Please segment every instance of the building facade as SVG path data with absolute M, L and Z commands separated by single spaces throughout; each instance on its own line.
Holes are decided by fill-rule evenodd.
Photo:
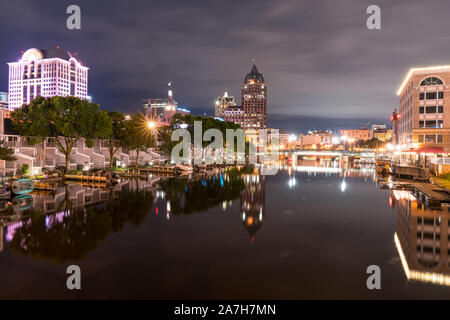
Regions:
M 384 128 L 386 129 L 377 129 L 373 131 L 373 138 L 375 138 L 381 141 L 390 141 L 392 136 L 392 129 L 388 129 Z
M 88 91 L 88 68 L 82 65 L 76 55 L 74 55 L 58 47 L 55 48 L 43 49 L 32 48 L 24 52 L 21 58 L 18 62 L 14 62 L 8 63 L 9 67 L 9 89 L 8 106 L 9 110 L 13 110 L 25 104 L 29 104 L 36 96 L 48 97 L 57 96 L 74 96 L 82 99 L 86 99 Z
M 233 107 L 229 107 L 225 110 L 223 112 L 223 117 L 224 121 L 228 122 L 232 122 L 237 124 L 241 126 L 243 129 L 244 123 L 244 112 L 240 106 L 237 106 Z
M 147 116 L 150 117 L 156 121 L 158 121 L 158 125 L 169 125 L 172 120 L 172 117 L 177 113 L 184 115 L 190 114 L 190 111 L 186 109 L 178 107 L 178 103 L 173 99 L 173 92 L 172 87 L 169 81 L 168 88 L 168 94 L 167 98 L 147 98 L 142 100 L 142 104 L 144 109 Z
M 347 141 L 351 142 L 355 142 L 359 140 L 369 140 L 372 138 L 371 134 L 371 130 L 365 128 L 361 128 L 359 129 L 350 129 L 340 130 L 340 136 L 342 137 L 346 137 Z
M 403 150 L 409 150 L 439 153 L 450 151 L 450 99 L 448 99 L 450 88 L 450 66 L 438 66 L 434 67 L 413 68 L 408 73 L 397 92 L 399 98 L 398 141 Z
M 0 92 L 0 109 L 4 110 L 7 109 L 8 109 L 8 93 L 4 92 Z
M 235 107 L 236 105 L 234 96 L 229 96 L 227 91 L 225 91 L 223 96 L 216 99 L 215 106 L 215 117 L 225 118 L 224 117 L 225 113 L 224 112 L 228 110 L 229 107 Z
M 267 106 L 267 87 L 265 83 L 263 75 L 258 70 L 255 64 L 253 64 L 251 71 L 246 75 L 244 83 L 241 90 L 241 97 L 242 109 L 244 113 L 243 128 L 245 130 L 258 130 L 266 128 Z

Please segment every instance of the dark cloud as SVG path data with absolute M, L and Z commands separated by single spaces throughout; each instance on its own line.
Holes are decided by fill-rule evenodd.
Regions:
M 449 1 L 382 1 L 340 0 L 302 1 L 244 0 L 210 1 L 76 1 L 82 10 L 82 31 L 68 31 L 65 26 L 67 6 L 73 1 L 16 0 L 2 3 L 0 14 L 0 26 L 2 33 L 0 56 L 0 91 L 7 91 L 7 62 L 14 61 L 20 57 L 20 51 L 32 47 L 44 48 L 59 45 L 67 50 L 77 52 L 90 69 L 89 82 L 89 93 L 105 108 L 131 112 L 140 108 L 140 99 L 147 97 L 165 96 L 167 81 L 173 81 L 176 100 L 198 112 L 212 113 L 214 100 L 226 88 L 240 99 L 240 86 L 254 58 L 269 87 L 269 114 L 300 115 L 345 118 L 387 118 L 397 104 L 395 92 L 403 76 L 412 65 L 450 64 L 449 20 L 447 16 L 450 8 Z M 366 9 L 369 4 L 379 4 L 382 11 L 382 29 L 377 31 L 366 30 Z

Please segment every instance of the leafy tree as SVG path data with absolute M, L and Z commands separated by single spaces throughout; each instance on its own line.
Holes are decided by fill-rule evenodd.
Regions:
M 111 120 L 112 126 L 111 134 L 108 138 L 108 149 L 110 156 L 110 160 L 109 167 L 112 168 L 113 166 L 113 161 L 114 155 L 120 147 L 125 138 L 126 134 L 126 122 L 124 114 L 120 112 L 113 111 L 108 113 L 108 115 Z
M 28 164 L 24 163 L 23 165 L 22 163 L 21 174 L 24 175 L 28 174 L 30 173 L 29 166 Z
M 155 144 L 154 134 L 147 126 L 147 119 L 143 114 L 139 112 L 133 116 L 130 120 L 126 121 L 125 128 L 125 135 L 123 141 L 124 145 L 128 147 L 131 150 L 136 150 L 136 167 L 139 167 L 139 160 L 138 162 L 140 152 L 148 152 L 148 149 L 153 147 Z
M 110 119 L 105 111 L 100 111 L 98 105 L 75 97 L 62 97 L 56 96 L 50 98 L 36 97 L 29 105 L 25 105 L 12 113 L 13 124 L 16 130 L 23 136 L 31 137 L 31 143 L 38 143 L 43 141 L 48 137 L 55 143 L 59 151 L 65 155 L 66 165 L 66 170 L 69 170 L 70 154 L 74 145 L 82 138 L 84 138 L 88 147 L 92 147 L 95 138 L 106 138 L 111 135 L 112 125 Z
M 362 148 L 375 149 L 383 147 L 386 143 L 386 142 L 381 141 L 376 138 L 371 138 L 373 139 L 365 140 L 358 140 L 355 144 L 356 147 Z
M 0 140 L 0 160 L 9 161 L 14 161 L 18 159 L 14 156 L 14 149 L 6 146 L 3 146 L 4 142 L 3 140 Z
M 191 135 L 193 144 L 194 130 L 194 122 L 198 121 L 202 122 L 202 138 L 206 130 L 214 128 L 217 129 L 222 133 L 223 137 L 223 143 L 226 148 L 226 129 L 232 129 L 234 130 L 242 128 L 239 125 L 232 122 L 227 122 L 215 119 L 210 117 L 187 115 L 176 114 L 172 117 L 172 121 L 170 127 L 162 128 L 160 136 L 162 144 L 161 145 L 161 150 L 170 155 L 172 149 L 179 141 L 172 142 L 171 139 L 172 132 L 176 129 L 180 127 L 181 124 L 186 125 L 188 130 Z M 212 142 L 208 141 L 202 141 L 202 148 L 207 146 Z M 237 139 L 235 139 L 234 149 L 237 150 Z M 246 143 L 246 148 L 248 151 L 248 143 Z

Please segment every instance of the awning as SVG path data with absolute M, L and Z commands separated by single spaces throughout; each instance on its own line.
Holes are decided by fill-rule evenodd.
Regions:
M 449 152 L 444 152 L 443 147 L 425 147 L 421 148 L 412 148 L 408 150 L 404 151 L 407 152 L 426 153 L 447 153 Z

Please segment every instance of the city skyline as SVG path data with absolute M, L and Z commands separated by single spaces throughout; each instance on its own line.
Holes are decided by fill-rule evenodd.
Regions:
M 231 95 L 237 95 L 242 78 L 241 69 L 246 71 L 253 58 L 263 71 L 271 88 L 268 115 L 283 115 L 340 118 L 388 118 L 398 101 L 395 92 L 405 73 L 413 66 L 445 64 L 450 61 L 445 49 L 445 9 L 449 4 L 442 1 L 427 2 L 411 1 L 406 8 L 382 0 L 379 4 L 382 10 L 382 26 L 380 30 L 368 30 L 365 25 L 367 2 L 349 1 L 337 7 L 293 1 L 275 5 L 271 2 L 259 2 L 257 7 L 251 1 L 244 4 L 235 2 L 202 4 L 154 2 L 150 5 L 136 0 L 135 5 L 109 4 L 107 11 L 100 5 L 82 1 L 78 3 L 82 11 L 82 30 L 70 31 L 65 26 L 65 4 L 49 5 L 46 1 L 36 4 L 29 1 L 20 1 L 12 6 L 5 4 L 0 24 L 4 30 L 14 31 L 5 34 L 3 43 L 9 43 L 0 54 L 0 91 L 7 91 L 7 62 L 18 60 L 22 50 L 33 47 L 43 48 L 59 45 L 67 50 L 79 53 L 81 59 L 91 70 L 91 92 L 94 100 L 105 108 L 131 112 L 138 110 L 142 99 L 148 96 L 163 96 L 167 80 L 174 83 L 181 106 L 187 106 L 198 113 L 212 114 L 214 99 L 227 88 Z M 418 17 L 418 22 L 399 23 L 403 14 Z M 11 18 L 19 9 L 23 18 L 19 24 Z M 401 42 L 402 46 L 389 46 L 394 42 Z M 421 15 L 424 9 L 433 14 Z M 434 37 L 425 37 L 432 30 Z M 426 51 L 427 55 L 411 54 Z

